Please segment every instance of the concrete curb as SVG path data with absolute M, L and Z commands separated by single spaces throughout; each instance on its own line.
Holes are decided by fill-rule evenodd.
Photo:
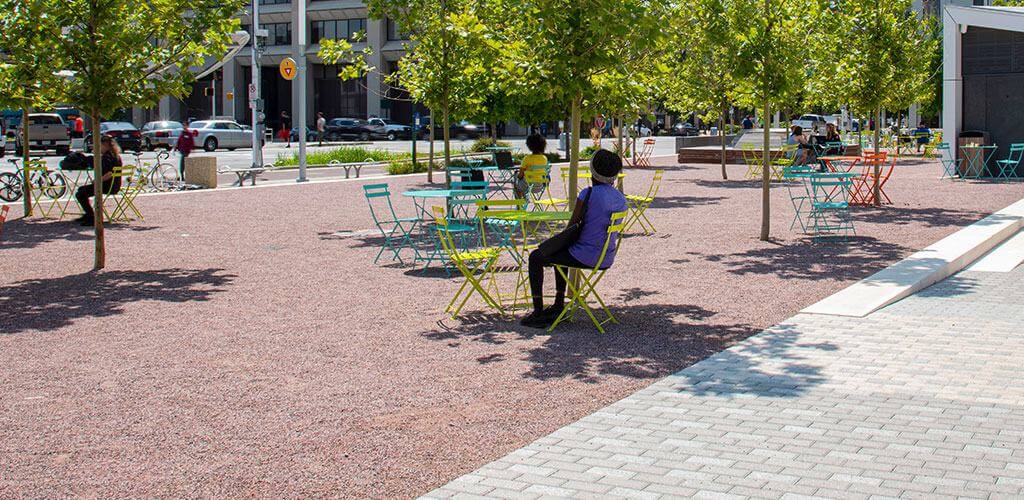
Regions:
M 1024 228 L 1024 199 L 1015 203 L 949 236 L 897 263 L 826 298 L 804 309 L 801 313 L 862 317 L 917 292 L 962 270 Z

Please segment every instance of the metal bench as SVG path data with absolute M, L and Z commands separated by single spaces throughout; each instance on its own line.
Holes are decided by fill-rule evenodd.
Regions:
M 238 187 L 242 186 L 247 178 L 251 180 L 251 185 L 254 186 L 256 185 L 257 176 L 267 170 L 274 169 L 274 164 L 266 164 L 262 167 L 232 168 L 217 169 L 218 174 L 222 174 L 231 173 L 237 175 L 237 181 L 231 185 Z
M 345 177 L 346 179 L 350 178 L 351 169 L 354 169 L 356 174 L 356 178 L 360 178 L 361 169 L 365 166 L 377 163 L 382 163 L 384 162 L 379 162 L 370 158 L 366 158 L 363 162 L 343 163 L 337 160 L 331 160 L 327 165 L 331 167 L 339 167 L 344 169 L 346 174 Z

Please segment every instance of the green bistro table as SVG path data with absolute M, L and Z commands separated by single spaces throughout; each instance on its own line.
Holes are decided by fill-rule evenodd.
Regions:
M 963 160 L 961 164 L 964 167 L 961 173 L 961 178 L 979 178 L 985 176 L 986 167 L 997 149 L 997 145 L 986 145 L 968 144 L 960 146 L 961 154 Z
M 424 262 L 426 268 L 432 261 L 440 261 L 445 264 L 447 270 L 447 259 L 433 226 L 428 222 L 433 220 L 433 214 L 431 213 L 432 201 L 443 201 L 447 215 L 451 199 L 457 195 L 473 195 L 486 197 L 486 190 L 436 189 L 427 189 L 423 190 L 412 190 L 403 192 L 402 196 L 412 198 L 417 212 L 418 220 L 409 232 L 417 235 L 416 240 L 418 244 L 414 245 L 415 261 Z M 449 231 L 470 231 L 474 228 L 457 224 L 449 224 Z M 426 252 L 420 252 L 418 247 L 426 247 Z

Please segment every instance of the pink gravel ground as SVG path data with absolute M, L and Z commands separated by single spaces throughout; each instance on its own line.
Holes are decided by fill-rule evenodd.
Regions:
M 856 209 L 858 237 L 848 244 L 814 244 L 788 230 L 792 213 L 784 187 L 773 189 L 773 242 L 758 242 L 759 190 L 756 182 L 720 179 L 716 165 L 682 166 L 664 158 L 668 171 L 658 200 L 649 213 L 660 229 L 656 236 L 628 238 L 600 289 L 623 323 L 601 336 L 582 320 L 549 337 L 480 311 L 452 321 L 440 313 L 459 282 L 437 273 L 372 263 L 376 239 L 361 231 L 372 227 L 358 181 L 143 197 L 137 201 L 147 221 L 109 229 L 109 269 L 91 274 L 91 234 L 68 222 L 22 221 L 16 208 L 0 242 L 0 490 L 1 496 L 326 495 L 406 497 L 422 493 L 782 320 L 807 305 L 1024 196 L 1022 183 L 940 181 L 937 163 L 901 165 L 887 188 L 896 205 L 880 209 Z M 411 202 L 396 194 L 424 181 L 409 177 L 389 180 L 402 215 L 412 215 Z M 645 190 L 651 172 L 629 172 L 627 191 Z M 729 176 L 738 180 L 745 168 L 732 165 Z

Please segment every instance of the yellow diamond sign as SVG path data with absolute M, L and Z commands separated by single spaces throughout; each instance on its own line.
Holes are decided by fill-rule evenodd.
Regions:
M 289 80 L 293 80 L 297 73 L 297 67 L 295 62 L 292 58 L 288 57 L 280 62 L 279 69 L 280 73 L 284 79 Z

